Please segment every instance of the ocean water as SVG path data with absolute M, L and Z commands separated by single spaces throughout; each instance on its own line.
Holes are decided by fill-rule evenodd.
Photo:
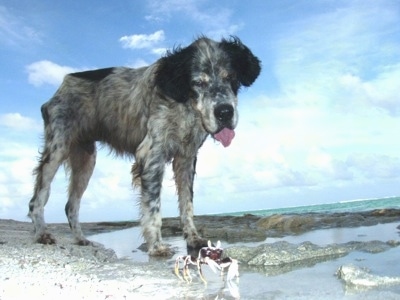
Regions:
M 378 209 L 400 208 L 400 197 L 386 197 L 388 198 L 370 199 L 366 199 L 346 201 L 336 202 L 338 203 L 321 204 L 302 206 L 272 209 L 266 209 L 250 211 L 245 211 L 225 213 L 215 214 L 216 215 L 241 216 L 246 214 L 250 214 L 260 216 L 269 216 L 275 214 L 292 214 L 313 213 L 311 212 L 320 213 L 349 212 L 357 212 Z

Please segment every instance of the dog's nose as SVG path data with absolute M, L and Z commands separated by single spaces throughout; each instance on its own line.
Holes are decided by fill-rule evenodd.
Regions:
M 214 114 L 217 119 L 222 122 L 227 122 L 231 120 L 234 114 L 234 110 L 231 104 L 222 104 L 218 106 L 217 106 L 214 111 Z

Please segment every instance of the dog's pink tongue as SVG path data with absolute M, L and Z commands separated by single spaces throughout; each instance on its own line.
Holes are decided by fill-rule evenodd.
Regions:
M 214 135 L 214 138 L 220 142 L 221 142 L 224 147 L 228 147 L 233 139 L 235 135 L 235 134 L 234 130 L 226 128 L 224 128 L 219 132 Z

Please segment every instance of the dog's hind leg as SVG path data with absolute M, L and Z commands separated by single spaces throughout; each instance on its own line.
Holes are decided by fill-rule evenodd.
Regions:
M 196 157 L 191 158 L 176 156 L 173 161 L 173 167 L 177 189 L 179 200 L 179 204 L 181 223 L 183 226 L 183 234 L 187 242 L 188 250 L 198 250 L 202 247 L 207 246 L 207 240 L 200 237 L 196 229 L 193 218 L 194 213 L 193 210 L 193 184 L 195 173 L 196 161 Z
M 41 154 L 41 157 L 39 161 L 39 165 L 35 168 L 34 173 L 36 176 L 36 180 L 34 190 L 34 194 L 29 204 L 29 217 L 31 218 L 34 225 L 35 233 L 35 239 L 38 243 L 47 244 L 54 244 L 55 240 L 53 236 L 46 231 L 46 226 L 44 218 L 44 209 L 49 197 L 51 183 L 59 167 L 65 158 L 66 154 L 64 144 L 55 142 L 54 134 L 47 134 L 44 150 Z
M 71 230 L 76 240 L 79 245 L 90 245 L 91 243 L 83 235 L 79 221 L 79 211 L 81 199 L 83 194 L 86 189 L 94 169 L 96 160 L 96 147 L 94 142 L 90 142 L 88 143 L 74 143 L 70 148 L 68 160 L 68 167 L 70 174 L 69 196 L 68 201 L 65 207 L 65 210 Z

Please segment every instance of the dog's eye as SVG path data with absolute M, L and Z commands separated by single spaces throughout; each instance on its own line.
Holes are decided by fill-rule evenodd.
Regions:
M 208 82 L 204 80 L 194 80 L 193 83 L 193 85 L 201 88 L 206 88 L 208 86 Z
M 227 75 L 224 79 L 226 82 L 230 82 L 238 80 L 237 79 L 237 78 L 235 74 L 231 74 Z

